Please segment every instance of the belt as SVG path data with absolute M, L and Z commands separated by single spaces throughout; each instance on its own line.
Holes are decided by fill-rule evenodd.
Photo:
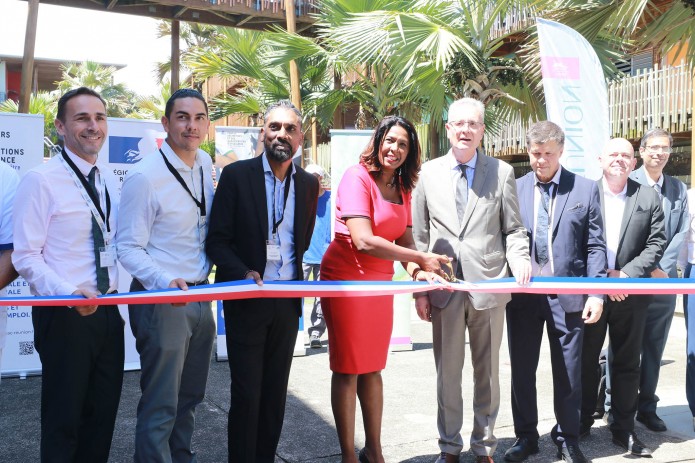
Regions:
M 196 282 L 186 282 L 186 285 L 190 287 L 192 286 L 196 286 L 205 285 L 209 284 L 209 281 L 206 277 L 206 279 Z

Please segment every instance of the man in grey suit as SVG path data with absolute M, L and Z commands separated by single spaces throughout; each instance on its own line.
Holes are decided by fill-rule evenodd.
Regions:
M 612 357 L 609 361 L 612 377 L 612 402 L 608 421 L 614 443 L 634 455 L 641 456 L 651 456 L 651 451 L 638 438 L 634 431 L 634 417 L 636 412 L 640 370 L 640 352 L 650 296 L 639 295 L 611 294 L 604 307 L 604 312 L 597 323 L 586 326 L 582 356 L 582 400 L 580 436 L 588 435 L 594 420 L 592 416 L 595 408 L 599 382 L 597 364 L 608 326 Z M 608 276 L 614 278 L 649 278 L 662 256 L 666 240 L 664 228 L 664 216 L 657 193 L 651 188 L 643 186 L 628 177 L 635 165 L 634 149 L 628 139 L 618 138 L 608 142 L 599 158 L 604 175 L 599 182 L 607 252 Z
M 661 204 L 665 218 L 666 246 L 657 267 L 650 273 L 653 278 L 677 278 L 677 262 L 689 224 L 688 215 L 687 192 L 685 184 L 673 177 L 662 173 L 669 159 L 673 139 L 669 132 L 658 127 L 647 132 L 642 139 L 639 151 L 644 165 L 629 176 L 644 186 L 655 189 L 661 198 Z M 675 311 L 676 294 L 654 295 L 647 309 L 647 316 L 643 338 L 637 420 L 653 431 L 661 432 L 667 429 L 663 421 L 656 414 L 658 398 L 656 392 L 661 362 L 673 315 Z
M 484 133 L 484 105 L 477 100 L 466 98 L 451 103 L 446 126 L 451 149 L 446 155 L 424 164 L 413 197 L 413 234 L 419 250 L 449 255 L 457 278 L 473 282 L 508 277 L 508 263 L 518 283 L 528 284 L 531 269 L 526 231 L 521 221 L 513 169 L 508 164 L 487 156 L 477 150 Z M 421 319 L 433 321 L 433 347 L 437 373 L 438 423 L 440 454 L 437 463 L 457 463 L 464 444 L 460 433 L 463 418 L 462 375 L 467 328 L 469 337 L 474 375 L 474 420 L 470 447 L 479 462 L 491 462 L 497 442 L 493 431 L 499 407 L 499 352 L 503 331 L 505 305 L 510 299 L 510 294 L 494 294 L 435 291 L 416 296 L 416 308 Z
M 557 458 L 566 462 L 583 463 L 587 461 L 578 444 L 581 398 L 581 359 L 584 325 L 594 323 L 601 317 L 604 301 L 604 295 L 558 294 L 532 294 L 516 293 L 506 308 L 508 337 L 512 376 L 512 409 L 516 442 L 505 453 L 505 461 L 520 462 L 539 451 L 536 375 L 545 324 L 551 353 L 556 424 L 550 435 L 558 448 Z M 549 120 L 531 125 L 527 132 L 527 145 L 532 171 L 517 181 L 523 223 L 531 236 L 532 276 L 583 277 L 606 277 L 606 253 L 598 185 L 593 181 L 576 175 L 560 166 L 565 137 L 561 128 Z

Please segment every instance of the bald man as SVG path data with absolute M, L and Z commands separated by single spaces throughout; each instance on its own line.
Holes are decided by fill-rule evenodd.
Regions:
M 651 451 L 638 438 L 634 431 L 634 419 L 637 408 L 637 398 L 640 375 L 640 354 L 647 310 L 652 296 L 613 294 L 608 296 L 604 310 L 598 322 L 585 327 L 582 357 L 582 400 L 580 436 L 588 436 L 593 420 L 592 415 L 595 408 L 599 380 L 597 366 L 599 355 L 604 342 L 608 326 L 610 326 L 609 340 L 613 354 L 609 367 L 611 371 L 612 405 L 608 418 L 613 442 L 631 454 L 639 456 L 651 456 Z M 634 148 L 627 139 L 617 138 L 608 142 L 599 158 L 603 172 L 602 178 L 598 180 L 607 249 L 608 278 L 649 278 L 662 256 L 666 241 L 664 218 L 660 198 L 653 188 L 641 185 L 628 177 L 635 167 Z

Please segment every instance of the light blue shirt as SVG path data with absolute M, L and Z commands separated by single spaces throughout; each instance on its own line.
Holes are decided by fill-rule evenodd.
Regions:
M 474 179 L 475 173 L 475 168 L 477 161 L 478 153 L 476 149 L 475 155 L 467 162 L 463 164 L 466 166 L 466 176 L 468 188 L 469 192 L 472 187 Z M 456 190 L 456 186 L 461 173 L 458 162 L 450 150 L 450 162 L 450 170 L 452 181 L 454 188 L 454 197 L 457 193 Z
M 294 236 L 295 196 L 294 166 L 290 163 L 290 169 L 285 179 L 281 182 L 274 176 L 265 153 L 262 153 L 262 159 L 265 181 L 266 201 L 268 216 L 268 240 L 274 239 L 280 246 L 280 261 L 267 260 L 263 277 L 265 281 L 282 280 L 293 280 L 297 279 L 295 260 L 296 262 Z M 275 209 L 275 222 L 283 219 L 273 237 L 273 209 Z M 286 204 L 284 202 L 285 189 L 291 176 L 292 179 Z

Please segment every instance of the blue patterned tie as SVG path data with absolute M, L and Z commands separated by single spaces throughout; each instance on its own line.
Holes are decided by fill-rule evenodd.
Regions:
M 539 183 L 541 195 L 541 200 L 538 208 L 538 212 L 536 224 L 536 230 L 534 234 L 534 239 L 536 259 L 538 265 L 542 268 L 548 263 L 549 259 L 548 245 L 549 219 L 550 189 L 553 183 Z

